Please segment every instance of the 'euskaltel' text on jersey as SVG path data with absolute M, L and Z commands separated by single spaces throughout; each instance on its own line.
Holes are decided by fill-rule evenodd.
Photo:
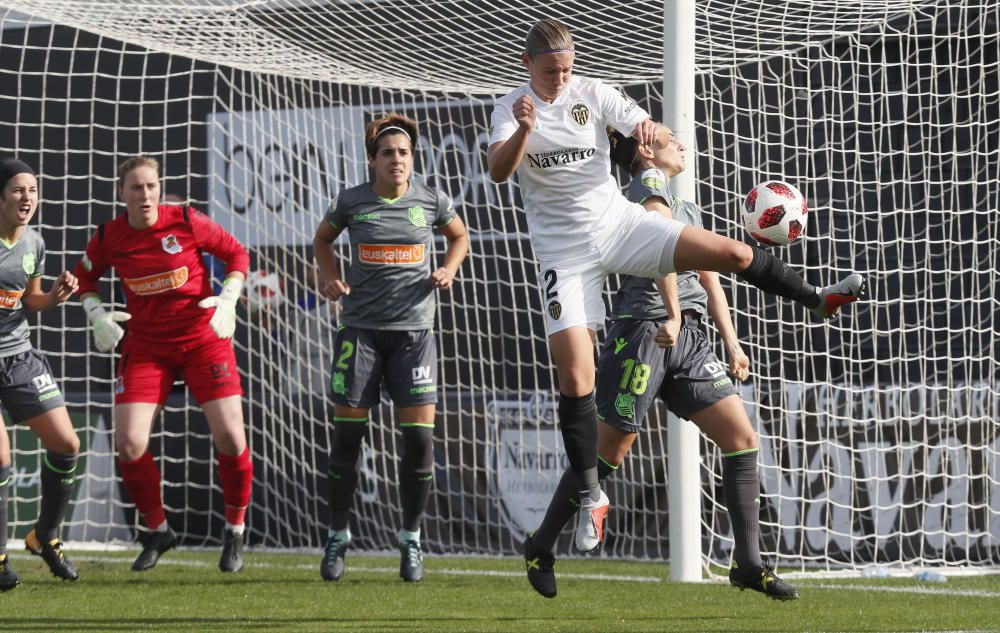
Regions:
M 497 100 L 492 115 L 489 145 L 509 139 L 517 130 L 518 124 L 512 112 L 512 104 L 525 93 L 533 98 L 536 112 L 536 127 L 528 134 L 525 153 L 517 169 L 518 179 L 533 247 L 539 261 L 558 261 L 594 245 L 616 224 L 623 205 L 627 204 L 610 170 L 610 146 L 605 127 L 609 125 L 629 136 L 637 124 L 650 117 L 641 107 L 618 91 L 594 79 L 574 76 L 554 103 L 544 102 L 527 83 Z
M 389 200 L 379 197 L 372 190 L 369 182 L 342 191 L 330 207 L 326 220 L 336 230 L 347 230 L 351 249 L 351 264 L 346 276 L 351 292 L 341 298 L 343 325 L 366 329 L 404 330 L 433 328 L 436 309 L 435 289 L 430 276 L 432 269 L 433 227 L 444 227 L 454 219 L 456 212 L 449 196 L 412 178 L 408 189 L 399 199 Z
M 613 300 L 611 319 L 663 320 L 667 319 L 667 311 L 660 294 L 652 280 L 644 277 L 622 276 L 620 287 Z M 699 208 L 693 204 L 671 195 L 665 175 L 660 169 L 652 168 L 643 171 L 632 179 L 626 193 L 628 200 L 641 204 L 651 197 L 660 197 L 670 206 L 673 218 L 681 222 L 701 228 L 703 224 Z M 681 310 L 694 309 L 702 315 L 707 314 L 707 294 L 701 284 L 697 270 L 677 273 L 678 297 Z
M 21 299 L 31 278 L 39 277 L 44 270 L 45 251 L 43 242 L 39 234 L 31 227 L 27 227 L 20 239 L 12 244 L 0 239 L 0 357 L 12 356 L 32 349 L 28 324 Z
M 147 229 L 135 229 L 128 224 L 126 213 L 100 226 L 90 241 L 74 273 L 79 279 L 78 295 L 98 291 L 98 282 L 108 268 L 116 269 L 126 300 L 126 310 L 133 316 L 126 324 L 130 340 L 154 347 L 169 343 L 184 344 L 212 341 L 218 338 L 209 325 L 213 310 L 198 307 L 199 301 L 212 295 L 210 275 L 202 254 L 208 252 L 226 263 L 226 274 L 236 271 L 246 274 L 249 266 L 249 254 L 239 242 L 206 215 L 194 209 L 160 204 L 156 223 Z

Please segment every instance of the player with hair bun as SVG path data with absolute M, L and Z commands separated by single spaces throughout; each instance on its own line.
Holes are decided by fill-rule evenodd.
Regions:
M 331 382 L 335 411 L 329 461 L 329 515 L 328 538 L 320 570 L 324 580 L 338 581 L 343 577 L 345 553 L 352 539 L 349 524 L 358 475 L 356 467 L 371 408 L 380 402 L 380 384 L 384 381 L 398 413 L 404 448 L 398 470 L 403 523 L 397 539 L 400 552 L 400 575 L 405 582 L 421 581 L 424 570 L 419 527 L 430 496 L 434 466 L 432 439 L 438 398 L 437 351 L 433 330 L 437 290 L 449 290 L 469 248 L 466 227 L 454 209 L 450 196 L 411 177 L 418 138 L 417 123 L 396 113 L 371 122 L 365 130 L 365 146 L 373 180 L 340 192 L 316 232 L 313 243 L 320 293 L 342 304 L 341 325 L 336 337 Z M 331 245 L 345 229 L 349 234 L 352 262 L 347 274 L 342 276 Z M 442 267 L 432 266 L 433 228 L 439 230 L 448 241 Z
M 608 274 L 619 273 L 653 278 L 694 269 L 738 273 L 743 279 L 769 293 L 796 300 L 822 318 L 830 318 L 842 305 L 855 301 L 863 293 L 863 278 L 857 274 L 823 290 L 810 286 L 798 273 L 764 250 L 650 212 L 624 197 L 610 172 L 608 125 L 646 146 L 657 144 L 662 130 L 637 103 L 599 81 L 574 75 L 575 46 L 569 29 L 556 19 L 538 21 L 528 32 L 522 59 L 530 80 L 495 102 L 487 156 L 492 180 L 502 183 L 517 172 L 531 239 L 539 264 L 539 279 L 543 292 L 549 342 L 558 377 L 560 426 L 580 503 L 575 542 L 579 551 L 591 551 L 600 545 L 609 502 L 599 483 L 597 459 L 597 412 L 594 398 L 596 329 L 604 323 L 603 286 Z M 525 549 L 528 568 L 538 563 L 529 536 Z
M 253 467 L 244 427 L 242 388 L 231 338 L 236 326 L 235 308 L 249 264 L 248 253 L 236 239 L 201 212 L 179 204 L 160 204 L 159 163 L 148 156 L 135 156 L 119 165 L 117 193 L 127 212 L 98 227 L 76 269 L 81 301 L 92 328 L 95 345 L 102 352 L 111 352 L 124 336 L 115 387 L 115 440 L 123 483 L 148 529 L 142 551 L 131 566 L 135 572 L 154 568 L 161 555 L 177 545 L 177 537 L 167 522 L 160 490 L 160 473 L 148 447 L 152 427 L 178 376 L 183 375 L 190 392 L 203 409 L 217 451 L 219 479 L 226 508 L 220 571 L 237 573 L 244 565 L 242 553 L 246 514 L 251 495 Z M 115 268 L 121 281 L 128 312 L 107 310 L 97 291 L 99 281 L 108 268 Z M 226 264 L 226 277 L 218 296 L 212 295 L 210 275 L 203 253 L 213 254 Z M 128 321 L 128 334 L 119 324 Z
M 66 270 L 57 277 L 48 292 L 42 291 L 41 282 L 46 256 L 41 235 L 28 225 L 36 212 L 39 200 L 37 177 L 30 165 L 16 158 L 0 159 L 0 241 L 4 248 L 0 249 L 0 400 L 12 420 L 28 427 L 36 434 L 45 450 L 40 469 L 41 497 L 37 523 L 24 539 L 25 549 L 43 559 L 55 577 L 73 581 L 79 577 L 78 571 L 65 555 L 58 534 L 72 491 L 80 442 L 71 421 L 61 392 L 46 358 L 32 347 L 26 312 L 46 310 L 66 301 L 77 289 L 77 279 Z M 20 582 L 7 557 L 8 501 L 13 478 L 10 440 L 4 419 L 0 416 L 0 591 L 13 590 Z

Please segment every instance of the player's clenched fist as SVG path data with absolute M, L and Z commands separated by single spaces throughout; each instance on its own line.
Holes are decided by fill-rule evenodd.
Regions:
M 339 300 L 342 296 L 350 294 L 351 290 L 350 285 L 341 279 L 332 280 L 321 282 L 321 286 L 320 289 L 323 296 L 333 301 Z
M 441 267 L 432 272 L 431 278 L 435 288 L 442 289 L 449 289 L 452 287 L 454 278 L 452 273 L 445 267 Z
M 529 131 L 535 128 L 536 114 L 534 99 L 529 95 L 523 95 L 514 102 L 512 107 L 513 115 L 521 127 Z
M 67 300 L 73 294 L 77 291 L 79 283 L 77 278 L 69 271 L 65 271 L 58 276 L 54 282 L 49 294 L 52 299 L 55 303 L 61 303 Z

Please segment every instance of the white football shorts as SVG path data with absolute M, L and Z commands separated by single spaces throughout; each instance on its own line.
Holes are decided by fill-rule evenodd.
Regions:
M 596 331 L 605 324 L 606 314 L 603 293 L 607 276 L 618 273 L 653 278 L 673 272 L 673 255 L 684 224 L 647 210 L 639 204 L 629 203 L 622 210 L 621 221 L 597 240 L 596 246 L 583 253 L 553 261 L 540 261 L 538 281 L 541 289 L 547 337 L 571 327 L 584 327 Z M 667 270 L 661 269 L 661 261 L 671 262 Z

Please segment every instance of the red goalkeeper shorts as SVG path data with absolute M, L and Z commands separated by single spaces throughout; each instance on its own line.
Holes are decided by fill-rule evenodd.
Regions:
M 132 342 L 126 337 L 119 362 L 115 390 L 115 404 L 138 402 L 164 404 L 176 379 L 182 376 L 192 395 L 199 404 L 229 396 L 243 394 L 232 341 L 226 339 L 175 347 L 167 343 L 154 348 L 146 344 Z

